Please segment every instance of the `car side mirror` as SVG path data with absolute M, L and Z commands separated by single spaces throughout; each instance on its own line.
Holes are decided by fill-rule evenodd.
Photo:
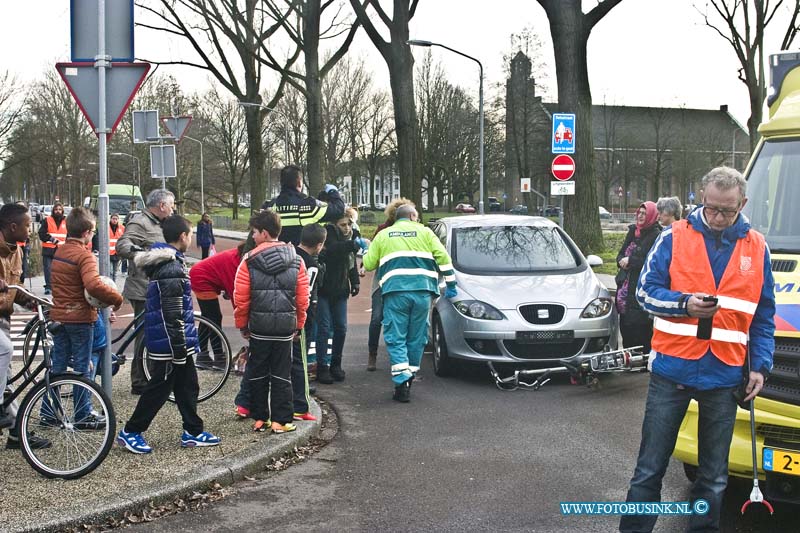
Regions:
M 590 267 L 595 267 L 600 266 L 603 264 L 603 260 L 599 256 L 592 254 L 586 257 L 587 262 Z

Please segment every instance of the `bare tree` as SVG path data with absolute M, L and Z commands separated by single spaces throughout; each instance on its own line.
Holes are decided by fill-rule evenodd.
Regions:
M 15 77 L 10 72 L 0 73 L 0 158 L 2 158 L 6 151 L 9 135 L 22 117 L 25 102 L 25 98 L 22 87 Z
M 394 131 L 391 112 L 389 108 L 389 96 L 382 92 L 374 92 L 369 99 L 366 114 L 367 119 L 364 124 L 363 134 L 358 145 L 358 151 L 361 159 L 365 161 L 366 176 L 369 181 L 369 203 L 374 209 L 375 201 L 375 179 L 378 174 L 382 159 L 386 158 L 388 150 L 392 147 Z
M 652 199 L 657 199 L 665 190 L 662 180 L 670 149 L 674 142 L 675 130 L 676 126 L 674 123 L 670 108 L 649 108 L 647 111 L 647 116 L 653 129 L 653 144 L 652 173 L 647 185 L 652 188 L 652 192 L 647 196 Z
M 587 43 L 592 30 L 597 23 L 623 0 L 602 0 L 586 14 L 582 13 L 582 0 L 537 0 L 547 14 L 554 50 L 558 90 L 558 101 L 561 112 L 575 112 L 577 125 L 575 139 L 577 149 L 575 154 L 577 187 L 575 196 L 568 196 L 565 202 L 565 228 L 585 253 L 602 250 L 604 246 L 598 214 L 598 207 L 593 158 L 592 119 L 592 100 L 587 67 Z
M 407 43 L 409 36 L 409 24 L 416 11 L 419 0 L 393 0 L 392 18 L 388 14 L 384 6 L 390 4 L 385 0 L 372 0 L 363 6 L 358 0 L 349 0 L 357 16 L 371 40 L 382 56 L 388 67 L 394 110 L 401 192 L 403 196 L 412 199 L 417 205 L 421 205 L 421 191 L 420 178 L 416 164 L 415 150 L 417 121 L 414 94 L 414 60 L 410 47 Z M 389 33 L 389 41 L 385 39 L 367 11 L 371 7 L 382 25 Z
M 750 152 L 754 150 L 760 136 L 757 129 L 763 118 L 763 104 L 766 97 L 766 86 L 764 56 L 764 37 L 767 27 L 779 13 L 784 0 L 771 1 L 767 0 L 709 0 L 706 4 L 706 12 L 701 12 L 706 25 L 731 45 L 736 55 L 740 65 L 738 77 L 747 86 L 751 113 L 747 123 L 750 140 Z M 788 1 L 785 10 L 788 19 L 781 44 L 781 50 L 787 50 L 794 40 L 798 30 L 798 16 L 800 12 L 800 0 Z M 709 5 L 715 15 L 709 16 L 708 10 Z M 711 18 L 719 20 L 714 23 Z
M 168 33 L 186 39 L 196 54 L 197 59 L 161 62 L 148 60 L 163 65 L 175 64 L 192 66 L 207 71 L 240 102 L 255 104 L 244 108 L 248 141 L 251 205 L 256 209 L 264 202 L 265 182 L 263 173 L 265 157 L 262 144 L 263 119 L 269 112 L 261 106 L 263 101 L 261 92 L 263 80 L 262 65 L 266 48 L 261 46 L 282 27 L 283 19 L 276 20 L 266 14 L 261 5 L 265 0 L 158 0 L 161 10 L 150 6 L 157 0 L 140 0 L 135 4 L 149 16 L 148 21 L 136 22 L 138 26 Z M 264 105 L 269 108 L 275 107 L 281 98 L 287 79 L 282 77 L 274 95 Z M 299 57 L 300 48 L 296 47 L 278 61 L 288 70 Z

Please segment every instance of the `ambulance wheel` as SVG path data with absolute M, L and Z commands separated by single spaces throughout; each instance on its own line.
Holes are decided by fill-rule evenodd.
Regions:
M 683 463 L 684 472 L 687 478 L 690 482 L 694 483 L 697 477 L 697 473 L 698 467 L 687 463 Z

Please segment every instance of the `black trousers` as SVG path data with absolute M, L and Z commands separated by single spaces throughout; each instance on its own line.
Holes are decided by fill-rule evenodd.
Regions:
M 136 357 L 139 351 L 139 347 L 144 341 L 144 326 L 139 331 L 134 342 L 134 356 L 131 361 L 131 386 L 133 391 L 143 391 L 148 382 L 142 366 L 143 363 L 142 358 Z M 144 312 L 145 308 L 145 300 L 131 300 L 134 310 L 134 315 L 137 316 Z
M 209 252 L 210 246 L 201 246 L 201 259 L 205 259 L 209 257 Z
M 292 353 L 291 379 L 293 394 L 293 408 L 295 413 L 303 414 L 309 412 L 307 365 L 304 334 L 293 342 Z
M 283 424 L 291 422 L 293 418 L 293 400 L 292 383 L 290 378 L 292 362 L 292 339 L 282 340 L 266 340 L 250 338 L 250 355 L 243 378 L 242 383 L 247 389 L 251 407 L 251 417 L 256 420 L 271 420 Z
M 203 432 L 203 422 L 197 413 L 197 401 L 199 390 L 197 374 L 193 359 L 187 356 L 185 365 L 175 365 L 170 361 L 156 361 L 151 363 L 152 371 L 152 378 L 145 387 L 139 399 L 133 414 L 124 427 L 126 432 L 142 432 L 146 431 L 157 413 L 167 401 L 170 394 L 174 392 L 176 403 L 182 418 L 183 428 L 192 435 L 197 435 Z
M 210 333 L 208 327 L 200 325 L 198 333 L 200 346 L 200 354 L 198 354 L 198 361 L 207 363 L 215 360 L 223 355 L 221 338 L 215 335 L 211 341 L 213 353 L 208 351 L 209 337 Z M 219 302 L 216 298 L 212 300 L 198 300 L 199 307 L 202 315 L 221 328 L 223 318 Z
M 624 313 L 620 316 L 620 332 L 622 336 L 623 343 L 623 347 L 643 346 L 643 353 L 649 353 L 651 349 L 651 341 L 653 334 L 653 322 L 649 319 L 643 319 L 635 313 L 632 314 Z

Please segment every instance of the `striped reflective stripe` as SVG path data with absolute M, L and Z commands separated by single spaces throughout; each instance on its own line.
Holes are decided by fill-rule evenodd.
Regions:
M 697 333 L 697 325 L 684 323 L 678 323 L 663 319 L 658 317 L 654 317 L 654 329 L 673 335 L 691 337 L 696 337 Z M 746 345 L 748 340 L 748 335 L 743 332 L 735 330 L 729 330 L 718 328 L 712 328 L 711 340 L 724 342 L 735 343 Z
M 409 365 L 406 361 L 406 363 L 400 363 L 392 365 L 391 366 L 391 371 L 392 375 L 398 375 L 404 372 L 409 370 Z
M 418 366 L 413 366 L 409 365 L 409 370 L 413 373 L 415 373 L 419 371 L 420 367 Z
M 438 274 L 429 270 L 421 268 L 415 268 L 413 269 L 395 269 L 390 271 L 380 279 L 379 285 L 383 285 L 386 281 L 392 277 L 400 275 L 418 276 L 419 275 L 430 277 L 436 279 L 438 278 Z
M 404 257 L 411 258 L 420 258 L 425 259 L 434 260 L 433 254 L 429 252 L 417 251 L 397 251 L 399 252 L 394 252 L 381 257 L 380 261 L 379 266 L 383 266 L 387 262 L 393 259 Z
M 751 315 L 754 315 L 757 307 L 757 302 L 752 302 L 737 298 L 726 296 L 718 296 L 718 303 L 723 308 L 744 313 Z
M 444 278 L 445 282 L 455 282 L 456 280 L 455 276 L 453 275 L 445 275 Z
M 438 265 L 439 268 L 442 272 L 450 270 L 454 270 L 454 268 L 452 264 L 447 264 L 443 265 Z

